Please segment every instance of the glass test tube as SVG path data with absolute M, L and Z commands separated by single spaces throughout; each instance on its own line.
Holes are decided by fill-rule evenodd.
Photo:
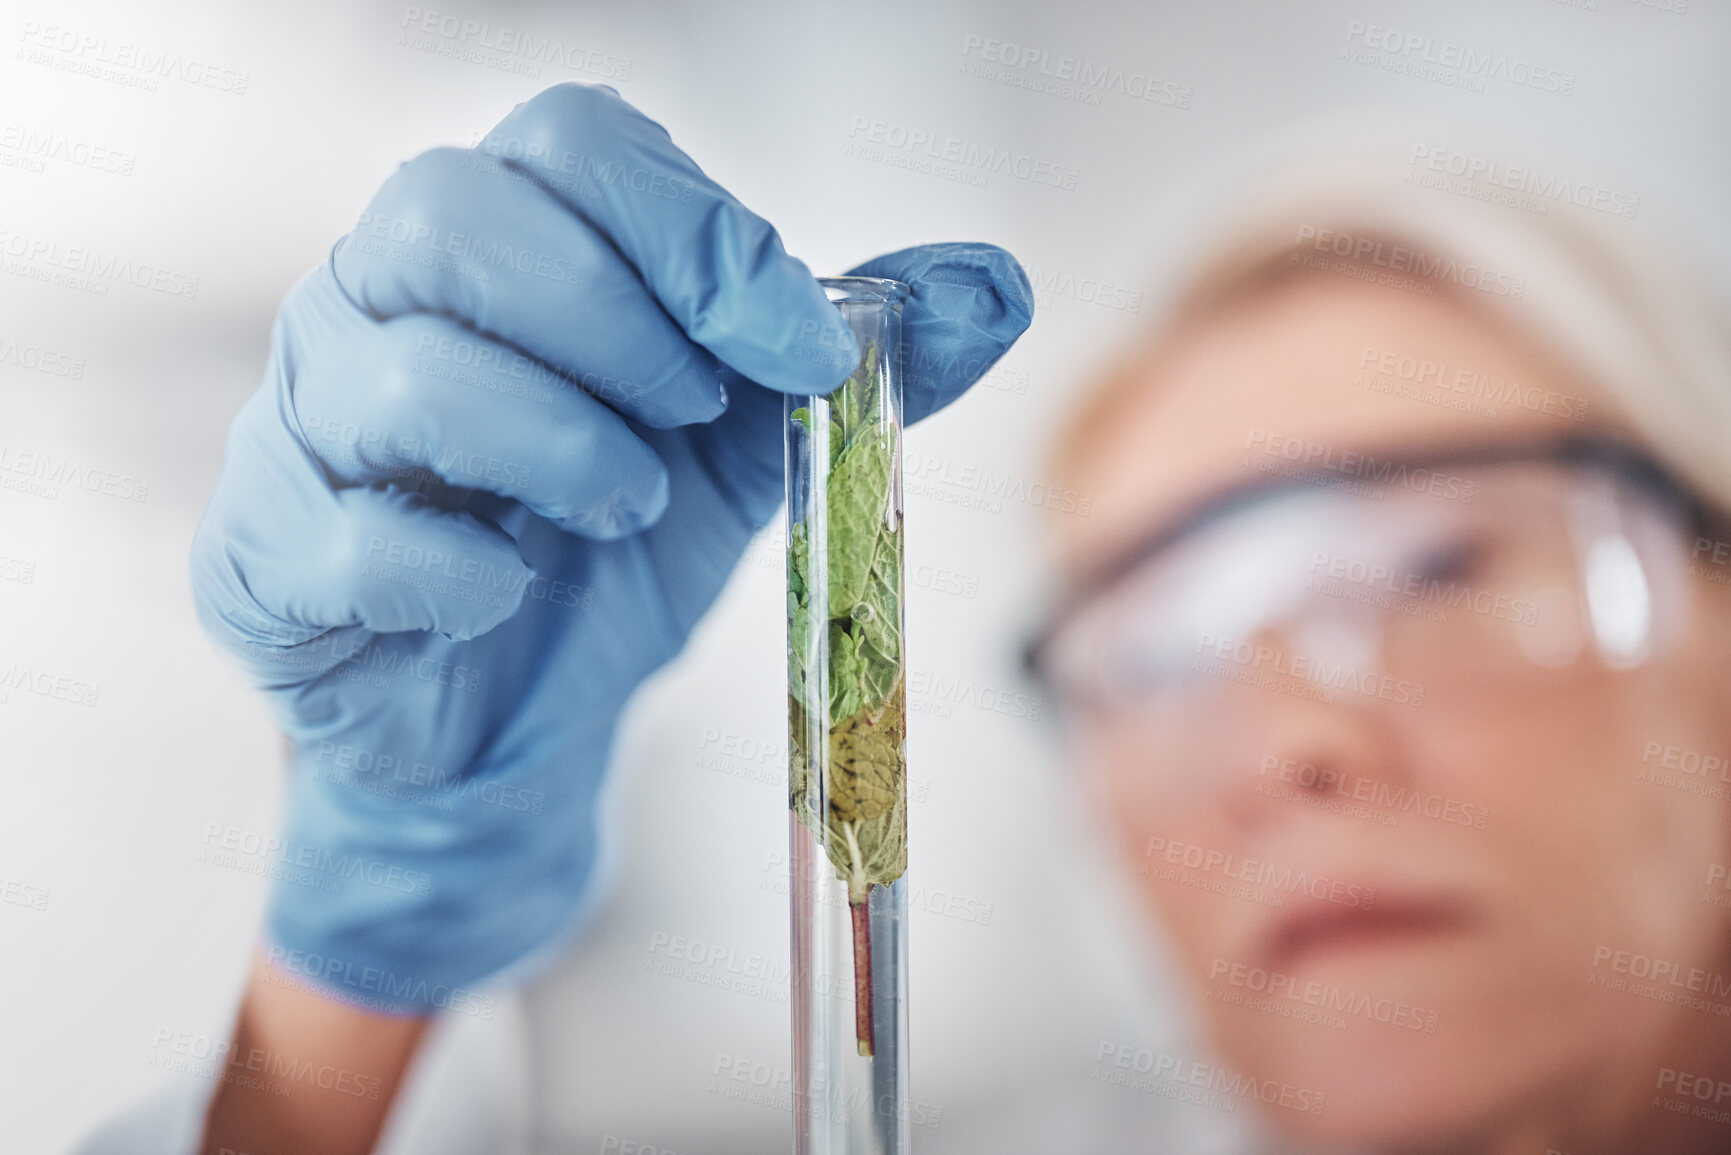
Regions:
M 862 349 L 861 365 L 830 395 L 787 398 L 785 429 L 788 526 L 788 566 L 791 961 L 795 1146 L 796 1155 L 902 1155 L 909 1150 L 906 979 L 907 877 L 906 666 L 903 642 L 901 310 L 908 286 L 885 278 L 821 278 L 832 302 Z

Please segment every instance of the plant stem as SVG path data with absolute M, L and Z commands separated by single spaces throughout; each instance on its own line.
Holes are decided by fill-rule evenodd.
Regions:
M 852 928 L 857 1045 L 860 1056 L 872 1057 L 874 1051 L 869 898 L 855 902 L 849 897 Z
M 856 1014 L 856 1037 L 859 1054 L 868 1058 L 874 1054 L 872 999 L 869 899 L 871 884 L 864 879 L 864 866 L 853 823 L 844 823 L 843 828 L 847 841 L 852 869 L 848 887 L 852 931 L 854 983 Z

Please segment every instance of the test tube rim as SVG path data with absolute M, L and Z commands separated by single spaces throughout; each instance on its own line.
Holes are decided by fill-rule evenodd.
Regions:
M 881 303 L 898 305 L 906 301 L 911 294 L 911 287 L 895 279 L 857 276 L 826 276 L 818 278 L 831 303 Z

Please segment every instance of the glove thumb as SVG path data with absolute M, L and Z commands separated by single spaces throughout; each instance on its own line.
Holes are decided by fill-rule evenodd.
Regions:
M 1003 249 L 989 244 L 960 242 L 916 246 L 870 260 L 849 271 L 850 275 L 891 278 L 908 284 L 912 293 L 903 308 L 903 358 L 904 422 L 919 421 L 952 402 L 988 372 L 1030 325 L 1034 303 L 1029 280 L 1016 259 Z

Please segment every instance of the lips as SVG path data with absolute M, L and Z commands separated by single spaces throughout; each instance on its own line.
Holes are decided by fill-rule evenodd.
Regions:
M 1467 929 L 1472 921 L 1463 904 L 1439 898 L 1391 897 L 1379 892 L 1374 905 L 1353 907 L 1322 903 L 1297 911 L 1278 921 L 1265 939 L 1266 955 L 1274 967 L 1284 968 L 1326 952 L 1354 952 L 1415 944 L 1425 940 L 1455 935 Z

